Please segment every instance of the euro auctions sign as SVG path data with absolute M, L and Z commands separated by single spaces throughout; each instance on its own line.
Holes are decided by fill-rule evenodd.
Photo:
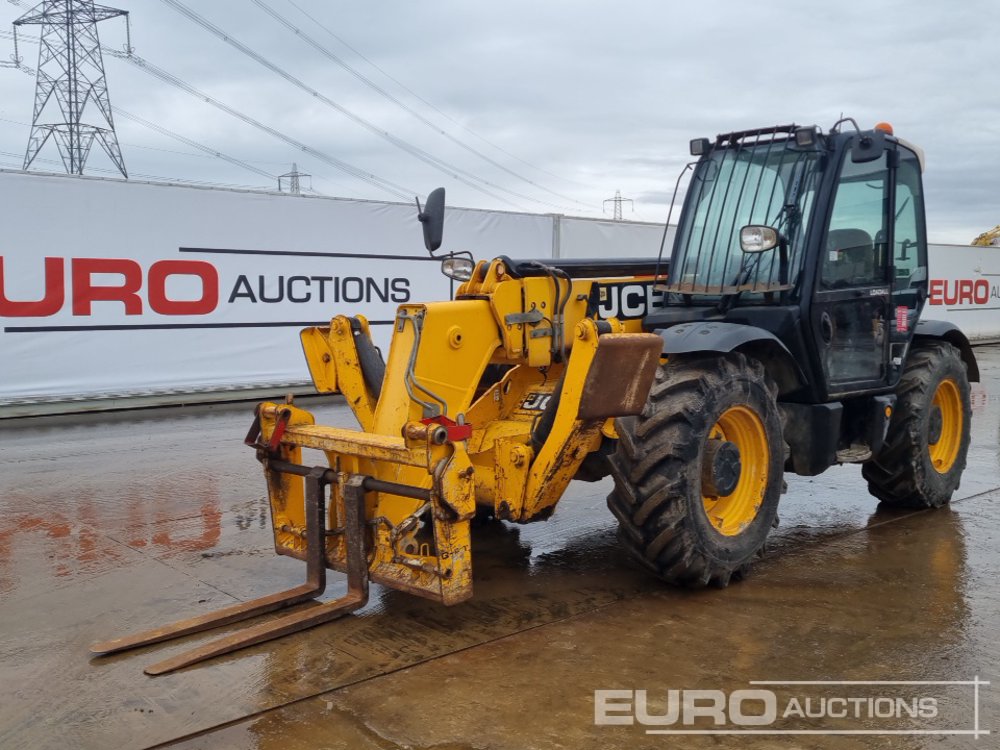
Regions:
M 4 273 L 4 259 L 0 256 L 0 317 L 14 318 L 23 317 L 38 318 L 58 315 L 68 304 L 74 316 L 92 317 L 96 302 L 121 302 L 125 316 L 142 316 L 145 307 L 160 315 L 207 315 L 217 310 L 219 299 L 219 272 L 212 263 L 201 261 L 162 260 L 154 262 L 146 273 L 137 260 L 117 258 L 73 258 L 45 257 L 43 266 L 41 299 L 31 300 L 11 299 L 7 291 L 8 286 L 14 286 Z M 188 277 L 196 279 L 198 285 L 192 298 L 180 299 L 168 297 L 168 279 L 176 289 Z M 69 288 L 70 299 L 67 299 L 67 275 L 70 279 Z M 145 301 L 143 295 L 144 284 L 146 288 Z
M 984 278 L 951 280 L 938 278 L 930 281 L 929 288 L 929 301 L 931 305 L 968 306 L 984 306 L 990 304 L 991 300 L 996 304 L 1000 306 L 1000 282 L 990 283 L 989 279 Z
M 922 314 L 923 319 L 946 320 L 955 323 L 971 341 L 1000 341 L 1000 248 L 944 245 L 930 245 L 929 250 L 930 277 L 927 303 Z
M 370 319 L 380 343 L 387 344 L 388 325 L 398 304 L 413 300 L 416 291 L 425 300 L 447 298 L 450 291 L 435 262 L 427 256 L 292 251 L 251 248 L 177 248 L 171 257 L 121 257 L 0 256 L 0 317 L 5 364 L 0 396 L 19 399 L 148 394 L 169 390 L 203 390 L 293 385 L 309 380 L 298 342 L 298 330 L 309 325 L 326 325 L 334 314 L 363 314 Z
M 220 304 L 308 304 L 314 301 L 321 303 L 404 303 L 410 301 L 410 278 L 403 276 L 376 278 L 372 276 L 291 275 L 237 274 L 224 295 L 223 282 L 217 262 L 202 260 L 157 260 L 144 269 L 138 261 L 127 258 L 44 258 L 41 299 L 15 300 L 8 295 L 3 259 L 0 255 L 0 317 L 23 317 L 38 318 L 56 316 L 68 307 L 74 317 L 94 319 L 97 303 L 118 303 L 125 318 L 142 316 L 146 312 L 162 316 L 208 316 L 219 311 Z M 290 255 L 284 251 L 250 251 L 179 248 L 179 252 L 210 254 L 221 253 L 236 255 L 255 254 Z M 83 324 L 64 327 L 40 325 L 31 328 L 36 331 L 60 329 L 89 330 L 108 329 L 109 325 L 90 326 Z M 431 258 L 395 257 L 365 255 L 364 260 L 426 261 Z M 326 257 L 344 258 L 345 254 L 328 253 Z M 21 332 L 21 328 L 12 326 L 13 332 Z M 129 327 L 150 327 L 138 324 Z
M 448 299 L 452 285 L 424 250 L 415 205 L 395 204 L 158 185 L 65 176 L 0 172 L 0 194 L 6 218 L 0 239 L 0 405 L 192 391 L 274 387 L 279 397 L 284 387 L 309 381 L 297 334 L 302 327 L 327 324 L 334 315 L 364 314 L 372 324 L 377 344 L 386 348 L 396 307 L 404 302 Z M 496 213 L 451 209 L 448 215 L 444 250 L 482 248 L 482 254 L 547 257 L 553 230 L 547 217 L 509 214 L 495 232 Z

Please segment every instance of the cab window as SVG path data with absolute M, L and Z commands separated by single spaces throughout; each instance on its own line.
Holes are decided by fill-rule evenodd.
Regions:
M 904 148 L 900 148 L 894 213 L 895 217 L 893 253 L 894 277 L 894 290 L 905 290 L 926 281 L 927 253 L 926 237 L 922 219 L 923 215 L 923 200 L 919 162 L 916 154 Z
M 886 283 L 887 255 L 887 210 L 889 194 L 889 174 L 887 166 L 887 156 L 884 152 L 879 159 L 864 163 L 854 163 L 848 155 L 843 166 L 824 247 L 820 286 L 827 290 L 843 288 L 871 286 Z

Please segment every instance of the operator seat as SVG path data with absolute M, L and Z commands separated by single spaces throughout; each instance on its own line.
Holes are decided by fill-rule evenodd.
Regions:
M 822 282 L 824 287 L 841 287 L 871 282 L 875 268 L 875 253 L 872 237 L 864 230 L 851 228 L 830 230 L 827 236 L 827 253 L 824 260 Z

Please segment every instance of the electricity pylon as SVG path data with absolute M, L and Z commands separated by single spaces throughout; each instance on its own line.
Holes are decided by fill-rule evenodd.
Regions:
M 97 26 L 102 21 L 124 15 L 128 31 L 128 12 L 96 4 L 90 0 L 45 0 L 14 22 L 15 32 L 19 26 L 38 24 L 41 28 L 33 120 L 23 168 L 27 170 L 48 141 L 55 140 L 66 171 L 71 174 L 82 174 L 93 143 L 98 142 L 124 177 L 128 177 L 115 130 Z M 55 121 L 49 115 L 58 106 L 60 119 Z M 99 124 L 85 122 L 92 114 Z
M 609 202 L 613 204 L 613 219 L 616 221 L 622 221 L 622 203 L 625 202 L 629 203 L 634 212 L 634 205 L 632 199 L 623 199 L 620 194 L 620 191 L 616 190 L 614 198 L 606 199 L 603 203 L 604 207 Z

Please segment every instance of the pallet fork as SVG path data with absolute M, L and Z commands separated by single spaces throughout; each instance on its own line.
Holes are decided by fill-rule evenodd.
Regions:
M 98 655 L 108 655 L 174 639 L 224 626 L 315 599 L 325 592 L 328 562 L 325 553 L 325 537 L 338 531 L 326 531 L 326 488 L 332 485 L 343 502 L 345 524 L 343 529 L 347 550 L 347 593 L 337 599 L 262 623 L 146 667 L 144 672 L 149 675 L 165 674 L 225 654 L 334 620 L 364 607 L 368 601 L 369 589 L 367 554 L 365 547 L 365 491 L 379 491 L 426 500 L 430 494 L 429 490 L 388 482 L 357 474 L 337 473 L 325 467 L 310 468 L 274 459 L 265 459 L 269 471 L 302 476 L 305 480 L 306 540 L 307 581 L 300 586 L 209 613 L 113 640 L 92 644 L 91 651 Z

